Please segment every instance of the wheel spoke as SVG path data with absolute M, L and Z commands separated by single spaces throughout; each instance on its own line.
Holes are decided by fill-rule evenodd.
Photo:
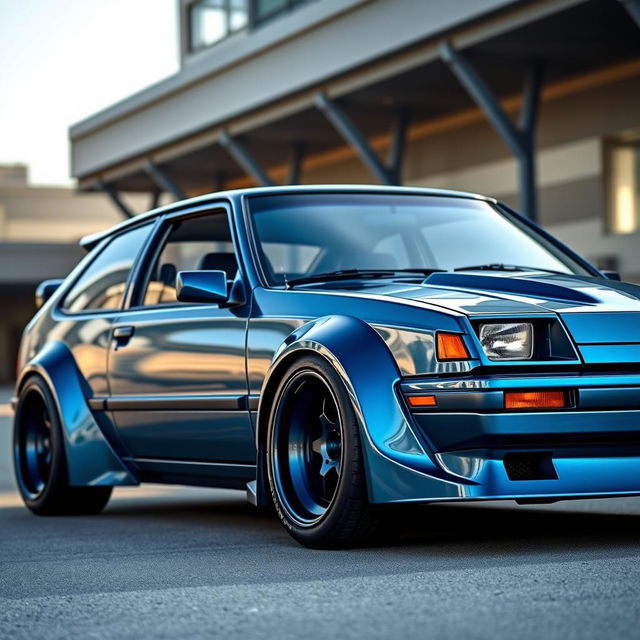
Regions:
M 319 421 L 321 426 L 323 430 L 323 434 L 327 433 L 331 428 L 335 428 L 336 423 L 329 418 L 324 411 L 319 417 Z
M 338 474 L 340 473 L 339 468 L 340 464 L 340 459 L 334 460 L 329 458 L 325 458 L 323 462 L 319 472 L 322 477 L 326 476 L 334 468 Z
M 336 490 L 339 479 L 339 473 L 331 473 L 331 470 L 337 468 L 335 466 L 331 466 L 328 473 L 323 476 L 322 479 L 323 497 L 326 502 L 330 502 Z

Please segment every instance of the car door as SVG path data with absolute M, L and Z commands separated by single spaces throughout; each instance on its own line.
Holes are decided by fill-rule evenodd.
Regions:
M 247 387 L 245 365 L 245 337 L 249 307 L 248 302 L 230 306 L 206 303 L 196 304 L 178 302 L 176 298 L 176 276 L 179 271 L 197 269 L 226 271 L 230 287 L 232 280 L 242 278 L 235 254 L 227 205 L 222 204 L 205 211 L 170 217 L 164 221 L 139 270 L 128 308 L 114 321 L 109 360 L 109 379 L 110 395 L 107 404 L 121 437 L 134 458 L 208 462 L 255 463 L 255 447 L 247 403 Z

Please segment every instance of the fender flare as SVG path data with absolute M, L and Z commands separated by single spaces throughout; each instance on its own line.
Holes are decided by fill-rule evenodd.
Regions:
M 27 378 L 38 374 L 46 383 L 53 397 L 60 419 L 63 433 L 69 482 L 73 486 L 95 486 L 138 485 L 138 481 L 117 455 L 100 429 L 88 405 L 87 399 L 90 394 L 89 387 L 83 378 L 67 345 L 60 341 L 53 341 L 47 343 L 29 362 L 22 371 L 17 386 L 18 396 Z
M 344 383 L 353 405 L 361 431 L 370 501 L 375 502 L 389 502 L 404 499 L 406 480 L 398 485 L 396 476 L 399 468 L 407 469 L 412 474 L 416 473 L 426 480 L 438 483 L 455 480 L 438 463 L 426 444 L 414 431 L 402 407 L 397 388 L 400 374 L 396 361 L 382 338 L 369 324 L 356 317 L 339 315 L 320 317 L 303 325 L 287 337 L 276 352 L 263 383 L 256 424 L 256 442 L 258 453 L 258 462 L 256 496 L 259 504 L 268 504 L 268 484 L 264 467 L 264 447 L 271 404 L 283 372 L 294 358 L 305 353 L 314 353 L 328 360 Z

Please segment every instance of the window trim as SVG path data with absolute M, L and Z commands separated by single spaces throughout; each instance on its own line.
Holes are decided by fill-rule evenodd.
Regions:
M 238 271 L 243 282 L 247 282 L 241 255 L 239 251 L 231 205 L 227 200 L 222 200 L 184 211 L 170 212 L 158 218 L 158 224 L 144 250 L 138 257 L 138 265 L 135 275 L 135 280 L 129 290 L 125 302 L 120 313 L 156 312 L 172 309 L 184 309 L 210 307 L 217 309 L 226 308 L 217 303 L 188 303 L 180 302 L 156 305 L 132 304 L 134 300 L 138 302 L 141 296 L 146 290 L 152 266 L 162 251 L 171 232 L 172 227 L 178 222 L 211 214 L 226 215 L 230 233 L 233 250 L 238 266 Z
M 124 307 L 128 298 L 129 292 L 141 258 L 155 233 L 159 222 L 158 218 L 154 220 L 142 220 L 138 223 L 124 228 L 116 233 L 108 236 L 94 248 L 95 254 L 92 258 L 66 287 L 56 304 L 55 311 L 64 317 L 75 318 L 82 316 L 109 316 L 120 313 Z M 132 232 L 145 226 L 149 226 L 149 232 L 145 241 L 138 250 L 134 258 L 126 280 L 121 302 L 119 308 L 105 309 L 85 309 L 77 311 L 65 310 L 64 305 L 68 295 L 89 269 L 113 241 L 127 233 Z

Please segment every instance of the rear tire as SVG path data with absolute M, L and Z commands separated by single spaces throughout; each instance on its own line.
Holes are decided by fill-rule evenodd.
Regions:
M 14 423 L 14 465 L 17 484 L 25 505 L 36 515 L 71 515 L 99 513 L 107 505 L 113 487 L 75 487 L 69 485 L 61 422 L 51 393 L 43 380 L 35 375 L 26 382 L 20 392 Z
M 279 518 L 293 538 L 307 547 L 322 549 L 347 548 L 363 544 L 377 530 L 379 523 L 377 514 L 368 499 L 363 456 L 357 419 L 344 384 L 333 368 L 321 357 L 309 355 L 295 361 L 285 373 L 276 391 L 270 414 L 265 455 L 271 496 Z

